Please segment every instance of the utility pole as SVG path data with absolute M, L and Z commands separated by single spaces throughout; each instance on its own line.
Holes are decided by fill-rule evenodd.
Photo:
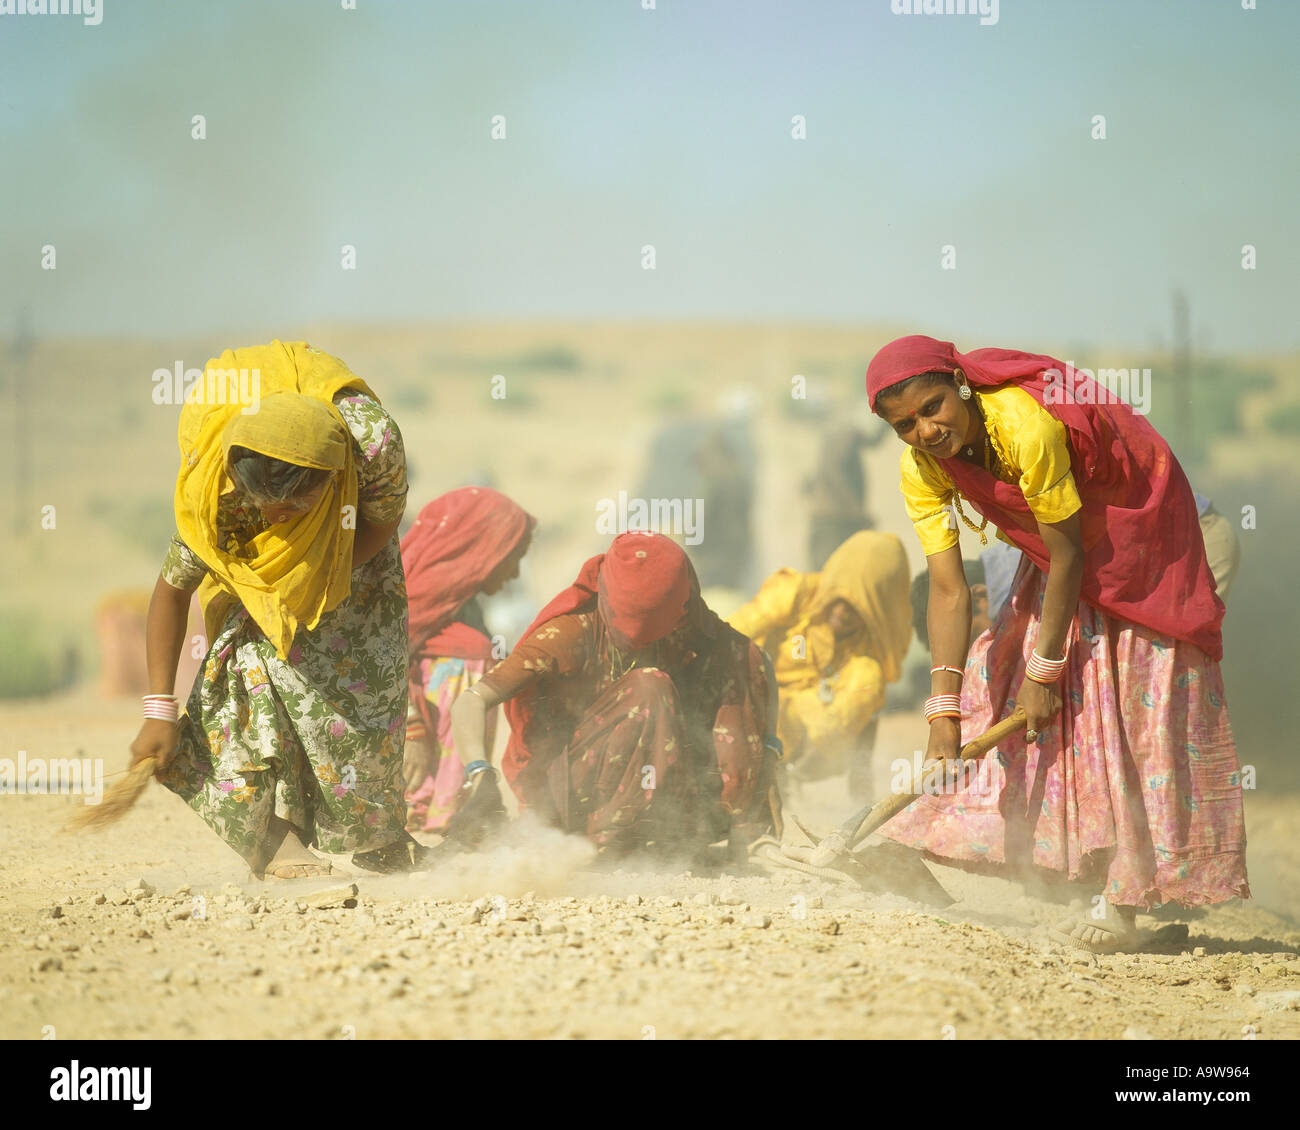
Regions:
M 1191 453 L 1193 419 L 1192 400 L 1190 327 L 1189 304 L 1185 292 L 1176 288 L 1172 293 L 1173 315 L 1173 356 L 1175 404 L 1175 432 L 1179 448 L 1186 459 Z
M 29 310 L 25 309 L 19 314 L 14 339 L 9 350 L 10 369 L 13 403 L 14 499 L 13 532 L 16 538 L 23 538 L 29 530 L 34 513 L 32 497 L 32 438 L 30 388 L 27 371 L 27 361 L 33 349 Z

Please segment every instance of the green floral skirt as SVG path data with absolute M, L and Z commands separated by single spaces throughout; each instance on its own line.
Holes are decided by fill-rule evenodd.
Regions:
M 402 763 L 408 692 L 407 598 L 399 546 L 395 538 L 371 560 L 352 572 L 352 593 L 311 631 L 300 629 L 284 661 L 241 606 L 231 613 L 210 647 L 181 719 L 177 752 L 164 773 L 163 783 L 182 798 L 257 871 L 265 861 L 268 823 L 274 814 L 301 830 L 304 840 L 329 853 L 378 850 L 404 838 L 405 810 Z

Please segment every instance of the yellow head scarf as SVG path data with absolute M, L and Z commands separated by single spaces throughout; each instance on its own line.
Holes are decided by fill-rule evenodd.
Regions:
M 268 345 L 227 351 L 207 363 L 204 382 L 197 383 L 181 413 L 178 436 L 182 459 L 174 503 L 179 536 L 210 570 L 198 591 L 209 639 L 215 638 L 232 606 L 240 602 L 282 657 L 286 657 L 299 624 L 311 629 L 349 594 L 358 485 L 355 447 L 345 423 L 331 400 L 341 389 L 353 389 L 374 397 L 374 393 L 340 361 L 305 344 L 274 341 Z M 335 471 L 314 508 L 255 536 L 238 556 L 219 540 L 217 519 L 220 496 L 236 488 L 227 470 L 227 455 L 234 444 L 297 465 Z
M 910 574 L 902 542 L 896 535 L 876 531 L 858 531 L 833 552 L 820 574 L 818 585 L 802 624 L 794 630 L 807 638 L 811 659 L 823 668 L 829 665 L 837 643 L 824 618 L 825 612 L 835 600 L 847 600 L 863 621 L 864 629 L 841 645 L 847 654 L 868 655 L 880 664 L 886 681 L 893 682 L 900 678 L 903 660 L 910 642 L 911 612 L 909 596 Z

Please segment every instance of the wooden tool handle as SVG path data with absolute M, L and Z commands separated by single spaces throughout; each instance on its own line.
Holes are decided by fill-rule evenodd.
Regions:
M 962 747 L 959 756 L 964 760 L 974 760 L 980 758 L 1005 737 L 1023 728 L 1026 724 L 1026 716 L 1023 708 L 1018 707 L 1011 715 Z M 908 806 L 920 794 L 902 793 L 886 798 L 873 808 L 869 817 L 859 826 L 850 849 Z
M 1018 707 L 1011 715 L 962 747 L 959 755 L 962 760 L 978 759 L 998 744 L 1001 739 L 1025 727 L 1027 719 L 1023 707 Z

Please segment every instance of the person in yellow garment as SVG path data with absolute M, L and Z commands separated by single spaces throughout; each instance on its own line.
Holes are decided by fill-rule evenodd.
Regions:
M 422 851 L 404 828 L 402 749 L 407 706 L 407 599 L 397 533 L 408 488 L 401 432 L 367 384 L 337 359 L 301 343 L 275 343 L 225 352 L 206 366 L 217 375 L 244 370 L 259 374 L 260 399 L 244 406 L 224 396 L 192 399 L 181 412 L 178 435 L 182 459 L 175 492 L 176 531 L 155 589 L 147 623 L 149 694 L 131 760 L 156 759 L 158 780 L 188 803 L 261 877 L 285 879 L 328 875 L 332 866 L 309 849 L 351 854 L 353 865 L 374 871 L 410 869 Z M 201 669 L 181 714 L 174 686 L 191 593 L 198 590 L 209 640 Z
M 821 573 L 803 573 L 787 568 L 776 571 L 764 583 L 756 596 L 728 619 L 732 626 L 763 648 L 772 657 L 780 697 L 778 731 L 788 772 L 797 779 L 810 779 L 855 769 L 854 754 L 868 753 L 874 740 L 875 719 L 884 704 L 886 684 L 899 680 L 910 634 L 909 569 L 900 538 L 880 531 L 860 531 L 834 550 Z

